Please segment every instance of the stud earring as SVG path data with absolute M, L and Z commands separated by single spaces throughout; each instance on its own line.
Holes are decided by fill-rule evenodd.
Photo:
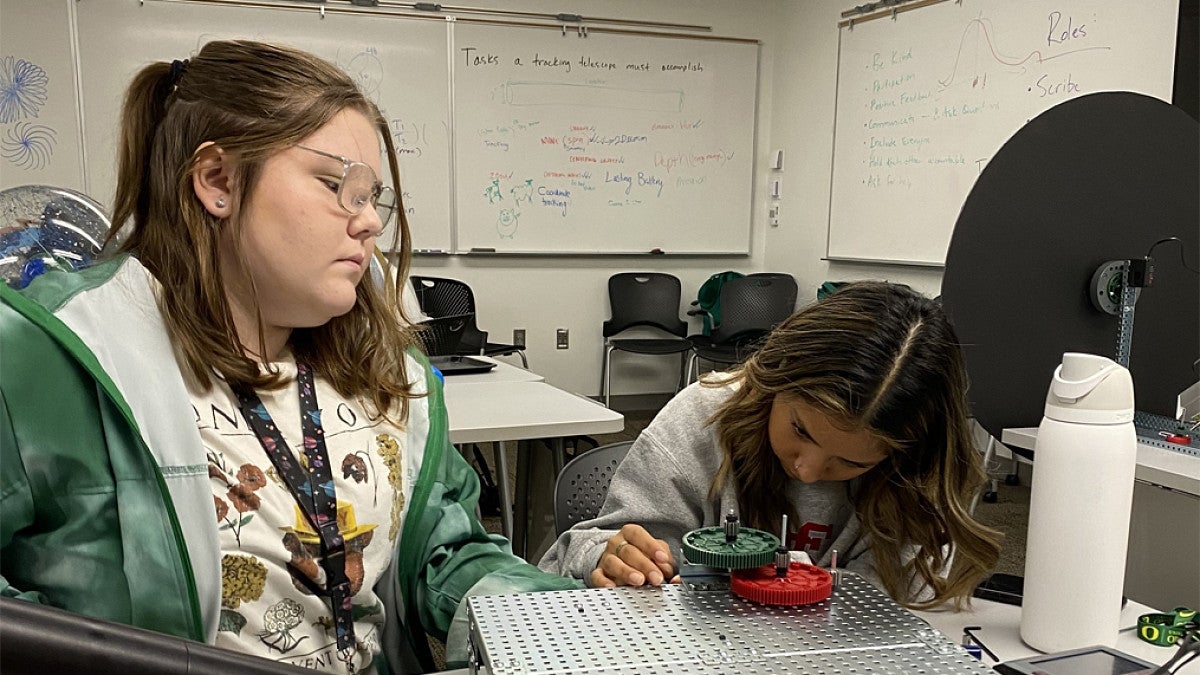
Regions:
M 218 198 L 215 202 L 215 206 L 218 208 L 223 208 L 226 206 L 226 202 L 224 198 Z

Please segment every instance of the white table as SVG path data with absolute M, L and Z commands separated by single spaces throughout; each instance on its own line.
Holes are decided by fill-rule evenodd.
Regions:
M 1042 654 L 1021 641 L 1019 630 L 1021 607 L 986 600 L 974 599 L 971 610 L 957 613 L 949 610 L 915 611 L 916 615 L 924 619 L 941 632 L 957 642 L 961 641 L 964 626 L 978 626 L 979 630 L 972 630 L 982 643 L 1003 662 Z M 1136 627 L 1138 615 L 1158 611 L 1150 607 L 1130 600 L 1121 613 L 1121 631 L 1112 647 L 1155 664 L 1162 664 L 1176 653 L 1176 647 L 1161 647 L 1147 643 L 1138 638 L 1135 630 L 1123 630 Z M 983 658 L 985 664 L 995 665 L 985 652 Z M 1183 672 L 1199 672 L 1200 667 L 1193 671 L 1189 667 Z
M 445 379 L 445 402 L 449 416 L 450 440 L 455 444 L 549 439 L 553 448 L 557 471 L 563 467 L 563 437 L 620 432 L 624 427 L 624 416 L 589 399 L 558 388 L 541 381 L 529 381 L 526 376 L 498 368 L 486 374 L 453 376 Z M 507 461 L 501 446 L 495 453 L 501 504 L 502 529 L 512 541 L 513 551 L 524 558 L 526 546 L 529 495 L 528 490 L 530 464 L 528 452 L 518 452 L 515 520 L 507 482 Z M 485 378 L 498 371 L 497 378 Z
M 1158 447 L 1139 442 L 1138 447 L 1125 582 L 1125 595 L 1157 607 L 1200 606 L 1200 576 L 1196 561 L 1200 559 L 1200 471 L 1200 457 Z M 1033 450 L 1036 441 L 1037 427 L 1003 429 L 1001 439 L 1002 444 Z
M 467 385 L 508 382 L 543 382 L 545 378 L 541 375 L 494 358 L 483 356 L 472 356 L 472 358 L 496 364 L 492 370 L 482 373 L 467 373 L 443 376 L 448 388 L 458 390 Z M 500 478 L 498 482 L 499 499 L 503 505 L 501 511 L 501 527 L 503 535 L 512 538 L 512 514 L 509 505 L 510 495 L 506 479 Z M 493 460 L 496 464 L 498 477 L 507 476 L 507 459 L 502 439 L 492 442 L 493 452 Z M 455 433 L 453 417 L 450 421 L 452 442 L 458 445 L 471 441 L 458 441 L 452 439 Z
M 1135 471 L 1135 479 L 1164 487 L 1195 496 L 1200 496 L 1200 457 L 1161 448 L 1139 442 L 1137 450 L 1137 465 Z M 1004 444 L 1033 451 L 1037 438 L 1038 427 L 1004 428 L 1000 441 Z

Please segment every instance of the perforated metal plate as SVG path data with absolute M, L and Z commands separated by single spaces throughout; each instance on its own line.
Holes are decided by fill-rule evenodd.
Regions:
M 800 607 L 761 606 L 722 590 L 689 590 L 683 587 L 598 589 L 476 597 L 469 599 L 471 673 L 491 675 L 534 675 L 600 673 L 684 673 L 717 674 L 836 673 L 909 674 L 993 673 L 959 647 L 857 575 L 843 571 L 841 583 L 828 601 Z
M 1158 432 L 1165 431 L 1178 433 L 1178 421 L 1164 416 L 1141 412 L 1135 412 L 1134 424 L 1137 432 L 1139 442 L 1157 447 L 1190 455 L 1200 457 L 1200 433 L 1187 431 L 1190 441 L 1187 445 L 1167 441 Z

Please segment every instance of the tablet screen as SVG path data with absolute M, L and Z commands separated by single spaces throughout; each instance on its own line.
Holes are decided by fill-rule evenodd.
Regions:
M 1036 664 L 1039 671 L 1043 671 L 1048 675 L 1121 675 L 1147 671 L 1146 666 L 1106 651 L 1092 651 L 1040 659 L 1030 659 L 1030 662 Z

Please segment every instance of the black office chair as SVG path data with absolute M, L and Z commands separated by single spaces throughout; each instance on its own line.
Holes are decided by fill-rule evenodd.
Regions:
M 593 518 L 600 512 L 616 468 L 626 455 L 633 442 L 625 441 L 601 446 L 580 455 L 568 462 L 557 477 L 554 494 L 554 511 L 556 535 L 560 534 L 579 522 Z
M 796 282 L 791 275 L 778 273 L 757 273 L 728 281 L 721 286 L 722 319 L 710 336 L 700 335 L 689 336 L 693 346 L 687 367 L 688 378 L 699 377 L 698 366 L 699 359 L 729 366 L 740 364 L 757 349 L 770 331 L 794 312 L 798 291 Z
M 434 317 L 415 325 L 418 337 L 421 341 L 426 354 L 431 357 L 457 357 L 461 352 L 461 344 L 466 331 L 473 322 L 473 315 L 467 314 Z
M 670 274 L 654 272 L 631 272 L 612 275 L 608 282 L 611 318 L 604 322 L 605 353 L 602 362 L 601 383 L 605 406 L 610 406 L 611 360 L 613 350 L 650 355 L 680 354 L 680 382 L 683 381 L 686 354 L 691 348 L 691 343 L 687 338 L 687 323 L 679 318 L 681 299 L 681 284 L 678 278 Z M 675 337 L 639 338 L 613 338 L 617 334 L 638 326 L 653 327 Z
M 476 307 L 473 293 L 469 285 L 462 281 L 446 278 L 419 276 L 411 276 L 412 287 L 422 310 L 431 317 L 439 317 L 469 314 L 468 324 L 463 332 L 458 354 L 465 355 L 503 356 L 515 354 L 520 357 L 523 367 L 529 369 L 524 346 L 504 343 L 487 342 L 488 333 L 479 329 L 476 324 Z

